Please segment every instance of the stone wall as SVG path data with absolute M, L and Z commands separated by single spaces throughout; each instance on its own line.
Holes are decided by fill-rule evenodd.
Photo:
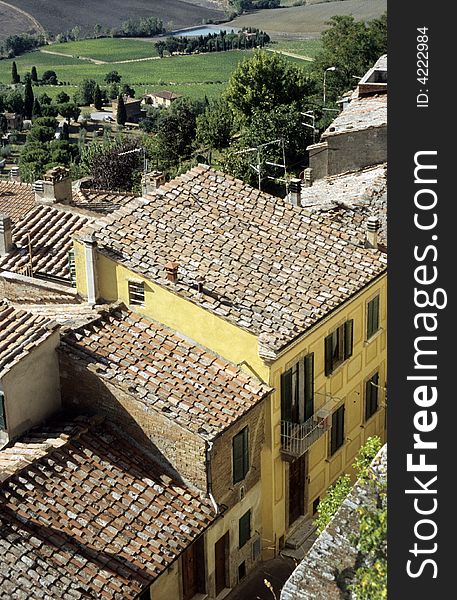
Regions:
M 62 399 L 64 407 L 94 413 L 100 413 L 106 415 L 145 448 L 155 453 L 159 452 L 164 462 L 172 469 L 176 471 L 186 480 L 192 483 L 205 493 L 207 489 L 205 453 L 205 443 L 202 438 L 178 425 L 130 392 L 128 387 L 108 381 L 97 374 L 93 365 L 86 366 L 83 362 L 73 358 L 61 350 L 60 357 Z
M 230 509 L 239 502 L 242 495 L 242 487 L 245 495 L 260 480 L 261 472 L 261 464 L 260 459 L 261 451 L 264 440 L 264 401 L 251 410 L 214 441 L 211 464 L 213 494 L 217 504 L 223 504 Z M 249 430 L 249 470 L 244 480 L 235 484 L 233 482 L 233 472 L 232 441 L 234 436 L 247 426 Z

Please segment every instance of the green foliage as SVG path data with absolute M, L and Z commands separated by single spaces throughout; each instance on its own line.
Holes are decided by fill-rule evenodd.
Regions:
M 120 83 L 121 79 L 122 79 L 121 75 L 119 75 L 118 71 L 114 70 L 110 72 L 104 77 L 104 81 L 109 84 L 116 83 Z
M 322 35 L 322 50 L 316 57 L 313 67 L 313 73 L 316 80 L 323 83 L 324 72 L 329 67 L 337 67 L 326 79 L 327 95 L 330 100 L 336 100 L 339 95 L 354 87 L 355 81 L 354 76 L 361 77 L 376 61 L 381 55 L 387 52 L 387 18 L 386 14 L 367 23 L 361 21 L 357 21 L 351 16 L 334 16 L 330 21 L 330 27 Z
M 24 95 L 24 116 L 29 119 L 32 117 L 34 102 L 34 96 L 31 79 L 29 78 L 25 84 Z
M 43 115 L 40 103 L 38 98 L 36 97 L 35 96 L 32 111 L 32 119 L 36 120 L 35 119 L 40 117 L 43 116 Z
M 94 92 L 93 101 L 94 106 L 97 110 L 101 110 L 101 109 L 103 105 L 103 100 L 101 91 L 99 85 L 96 85 Z
M 275 53 L 269 53 L 262 51 L 256 51 L 252 57 L 241 62 L 232 74 L 226 93 L 227 100 L 237 114 L 244 119 L 249 119 L 255 111 L 262 111 L 269 112 L 279 105 L 290 104 L 302 101 L 314 91 L 314 85 L 305 75 L 303 69 L 290 63 L 287 59 Z
M 381 448 L 382 446 L 382 440 L 377 436 L 373 436 L 368 438 L 365 444 L 361 447 L 353 464 L 353 466 L 356 471 L 358 477 L 365 477 L 373 460 Z
M 101 142 L 93 142 L 92 144 L 83 146 L 81 153 L 81 172 L 92 177 L 94 188 L 126 191 L 130 191 L 139 184 L 141 178 L 142 160 L 142 152 L 137 141 L 127 141 L 121 140 L 113 141 L 105 140 Z
M 32 82 L 37 83 L 38 81 L 38 77 L 37 70 L 35 66 L 32 66 L 31 73 L 31 78 Z
M 329 488 L 326 495 L 323 500 L 319 503 L 317 511 L 318 516 L 315 522 L 319 533 L 323 531 L 344 500 L 351 489 L 350 477 L 346 473 L 338 479 L 334 485 Z M 356 472 L 358 478 L 365 478 L 368 476 L 371 463 L 382 446 L 382 442 L 378 436 L 374 436 L 367 439 L 367 442 L 360 448 L 353 466 Z M 373 600 L 375 596 L 368 598 L 365 600 Z
M 351 489 L 351 483 L 349 475 L 344 474 L 328 489 L 325 498 L 319 503 L 317 511 L 317 517 L 315 521 L 319 534 L 323 531 L 339 508 Z
M 205 110 L 205 112 L 197 117 L 196 126 L 196 139 L 197 145 L 213 149 L 221 150 L 229 146 L 234 124 L 233 114 L 229 106 L 225 100 L 221 99 L 210 104 Z
M 70 97 L 66 92 L 62 91 L 58 93 L 55 100 L 56 100 L 57 104 L 64 104 L 70 102 Z
M 58 81 L 57 75 L 55 71 L 51 69 L 45 70 L 42 76 L 42 83 L 45 85 L 57 85 Z
M 9 111 L 20 114 L 24 114 L 24 101 L 21 93 L 17 90 L 13 90 L 6 96 L 5 103 Z
M 76 123 L 81 113 L 81 111 L 77 104 L 69 102 L 62 104 L 58 105 L 58 110 L 59 114 L 69 122 L 73 119 Z
M 18 84 L 20 81 L 20 77 L 18 73 L 17 66 L 15 61 L 13 61 L 11 71 L 11 83 L 14 84 Z
M 84 79 L 79 85 L 77 91 L 75 95 L 75 100 L 77 104 L 82 105 L 90 105 L 93 101 L 96 87 L 98 83 L 93 79 Z
M 0 112 L 0 133 L 6 133 L 7 129 L 7 122 L 6 117 L 2 114 Z
M 118 124 L 122 126 L 125 125 L 127 118 L 127 114 L 123 96 L 121 93 L 118 97 L 117 111 L 116 116 L 116 120 Z

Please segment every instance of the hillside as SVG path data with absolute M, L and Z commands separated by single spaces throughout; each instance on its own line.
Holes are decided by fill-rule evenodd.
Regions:
M 177 28 L 199 24 L 206 19 L 221 19 L 224 13 L 214 8 L 215 4 L 208 1 L 200 0 L 101 0 L 90 0 L 50 0 L 7 0 L 9 4 L 22 10 L 34 17 L 46 30 L 53 34 L 68 30 L 77 25 L 84 31 L 92 32 L 95 24 L 99 24 L 104 28 L 119 26 L 125 19 L 152 16 L 156 16 L 162 19 L 166 26 L 170 21 L 173 28 Z M 0 35 L 6 36 L 9 23 L 5 26 L 2 17 L 1 31 Z M 30 26 L 23 27 L 22 31 L 27 30 Z
M 387 0 L 336 0 L 310 4 L 303 6 L 252 11 L 241 16 L 226 24 L 226 28 L 235 27 L 254 26 L 264 30 L 276 37 L 286 34 L 292 37 L 319 37 L 331 17 L 335 15 L 353 15 L 356 19 L 369 20 L 381 16 L 387 9 Z

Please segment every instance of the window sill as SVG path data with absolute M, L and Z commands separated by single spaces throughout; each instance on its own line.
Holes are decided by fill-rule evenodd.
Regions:
M 232 588 L 228 588 L 226 587 L 217 595 L 216 600 L 223 600 L 226 596 L 230 595 L 229 594 L 232 590 Z
M 378 338 L 384 331 L 384 329 L 380 327 L 377 331 L 377 332 L 373 334 L 370 338 L 364 341 L 364 345 L 365 347 Z
M 364 420 L 364 423 L 360 426 L 362 427 L 366 427 L 368 423 L 373 420 L 373 418 L 377 416 L 379 413 L 380 409 L 379 405 L 378 407 L 374 413 L 371 416 Z

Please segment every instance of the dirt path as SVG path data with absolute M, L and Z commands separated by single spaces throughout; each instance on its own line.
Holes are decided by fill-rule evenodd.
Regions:
M 45 50 L 41 49 L 40 52 L 57 56 L 72 58 L 83 60 L 99 65 L 106 64 L 111 65 L 131 63 L 147 61 L 160 59 L 159 56 L 139 58 L 140 59 L 133 59 L 118 61 L 104 61 L 88 57 L 78 55 L 66 54 L 49 50 Z
M 278 50 L 271 48 L 264 48 L 268 51 L 273 52 L 291 57 L 302 60 L 312 62 L 315 60 L 311 57 L 300 55 L 286 51 L 282 50 Z

